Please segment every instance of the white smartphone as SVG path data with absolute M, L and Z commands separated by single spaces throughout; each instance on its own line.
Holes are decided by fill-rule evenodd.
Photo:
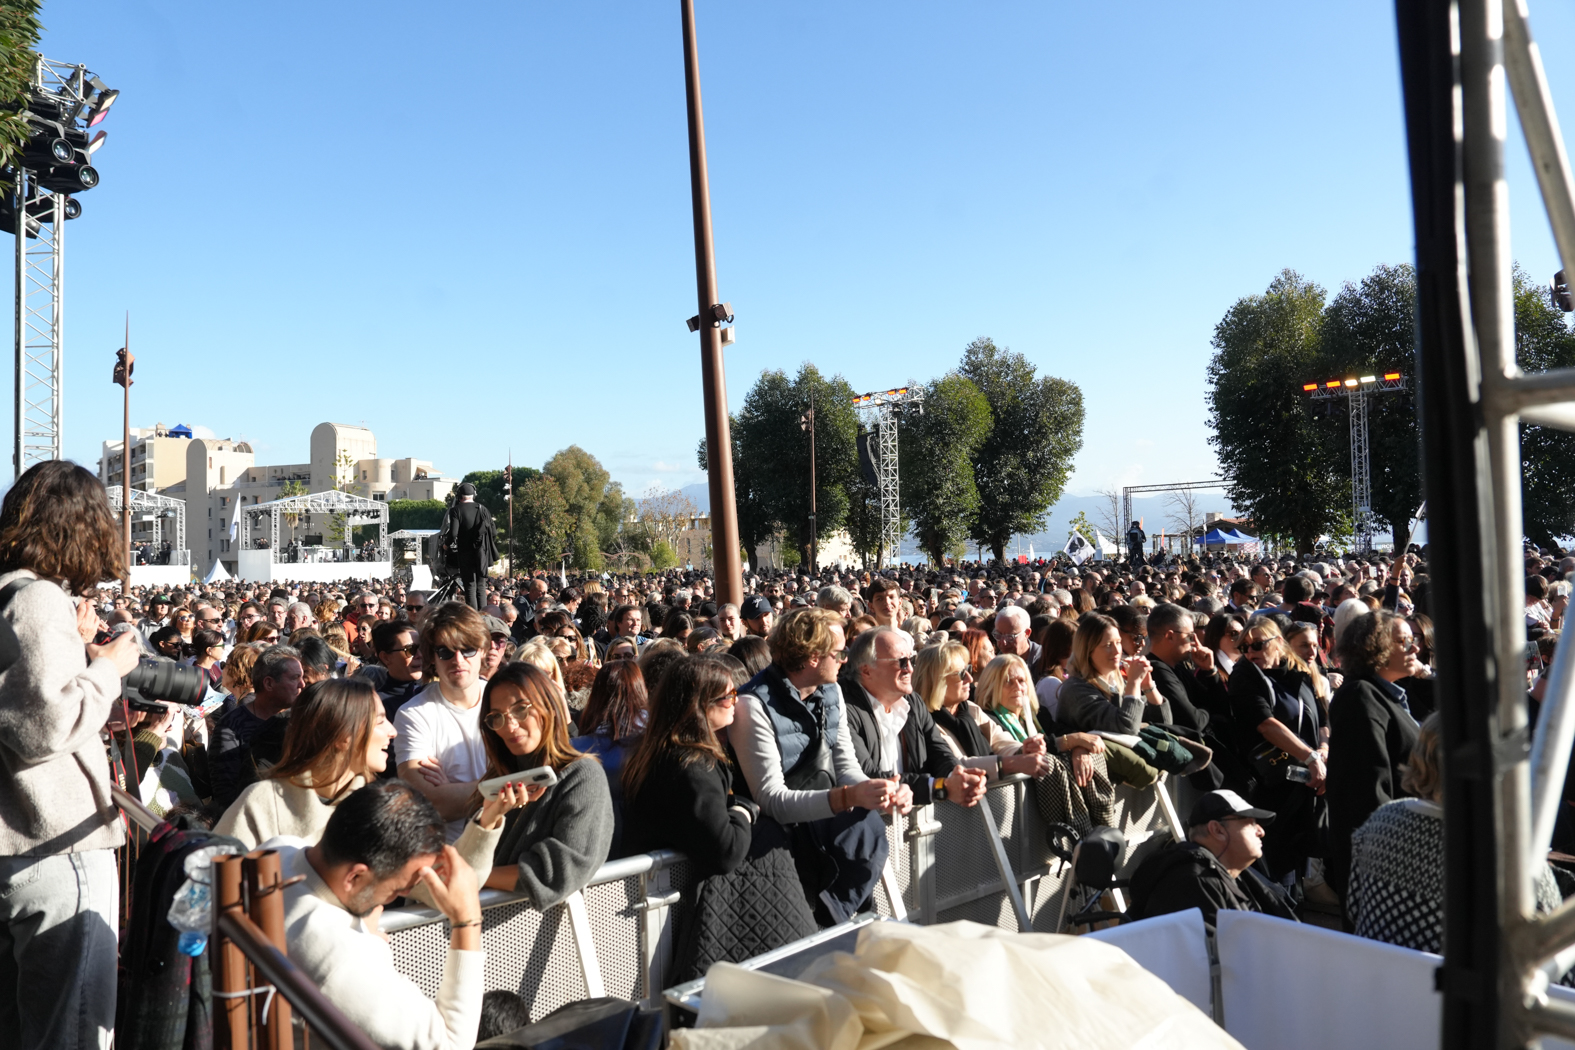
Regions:
M 558 783 L 558 777 L 551 767 L 538 767 L 527 771 L 481 781 L 478 787 L 484 799 L 491 799 L 496 797 L 504 785 L 512 783 L 522 784 L 528 787 L 537 787 L 548 788 Z

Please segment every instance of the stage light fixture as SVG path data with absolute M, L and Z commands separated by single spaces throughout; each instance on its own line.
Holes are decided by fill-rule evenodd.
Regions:
M 99 130 L 93 137 L 86 147 L 87 155 L 92 156 L 103 145 L 107 138 L 107 132 L 103 130 Z
M 1401 374 L 1397 372 L 1392 372 L 1383 374 L 1383 380 L 1390 381 L 1401 379 Z
M 1376 376 L 1369 375 L 1360 377 L 1360 382 L 1363 384 L 1372 383 L 1377 381 Z
M 101 82 L 96 78 L 92 78 L 90 82 L 99 89 L 97 96 L 93 103 L 88 116 L 87 125 L 90 129 L 102 121 L 120 93 L 118 90 L 104 88 Z

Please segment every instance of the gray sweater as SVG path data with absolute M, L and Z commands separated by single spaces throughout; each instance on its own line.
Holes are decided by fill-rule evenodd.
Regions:
M 103 658 L 88 662 L 71 597 L 54 581 L 39 581 L 19 590 L 0 614 L 0 856 L 46 856 L 120 846 L 124 835 L 109 793 L 110 773 L 101 732 L 122 689 L 112 661 Z M 0 575 L 0 589 L 21 576 L 37 578 L 24 570 Z
M 1140 732 L 1145 701 L 1139 696 L 1126 696 L 1116 697 L 1076 674 L 1071 674 L 1063 681 L 1057 694 L 1057 717 L 1059 721 L 1080 731 L 1103 731 L 1134 735 Z
M 538 800 L 508 814 L 494 855 L 493 868 L 515 863 L 518 870 L 517 891 L 528 896 L 535 908 L 544 910 L 563 901 L 569 894 L 584 888 L 609 855 L 614 827 L 612 804 L 606 779 L 595 757 L 576 759 L 559 772 L 559 782 L 547 790 Z

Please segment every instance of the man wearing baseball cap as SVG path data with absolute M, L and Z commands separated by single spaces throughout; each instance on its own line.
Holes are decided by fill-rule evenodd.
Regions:
M 772 603 L 766 598 L 759 595 L 753 595 L 746 598 L 740 608 L 740 617 L 749 635 L 767 638 L 771 631 L 773 619 Z
M 1228 790 L 1214 790 L 1201 796 L 1190 813 L 1187 841 L 1167 845 L 1144 860 L 1132 879 L 1130 918 L 1139 919 L 1195 908 L 1201 909 L 1205 923 L 1212 929 L 1219 909 L 1253 911 L 1297 921 L 1289 892 L 1268 880 L 1251 866 L 1262 856 L 1263 827 L 1275 819 L 1272 811 L 1251 807 L 1238 793 Z

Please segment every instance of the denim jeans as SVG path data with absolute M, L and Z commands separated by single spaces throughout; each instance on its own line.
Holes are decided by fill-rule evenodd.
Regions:
M 119 889 L 116 861 L 112 850 L 95 850 L 43 857 L 0 857 L 0 1047 L 22 1050 L 104 1050 L 112 1045 L 115 1020 Z

